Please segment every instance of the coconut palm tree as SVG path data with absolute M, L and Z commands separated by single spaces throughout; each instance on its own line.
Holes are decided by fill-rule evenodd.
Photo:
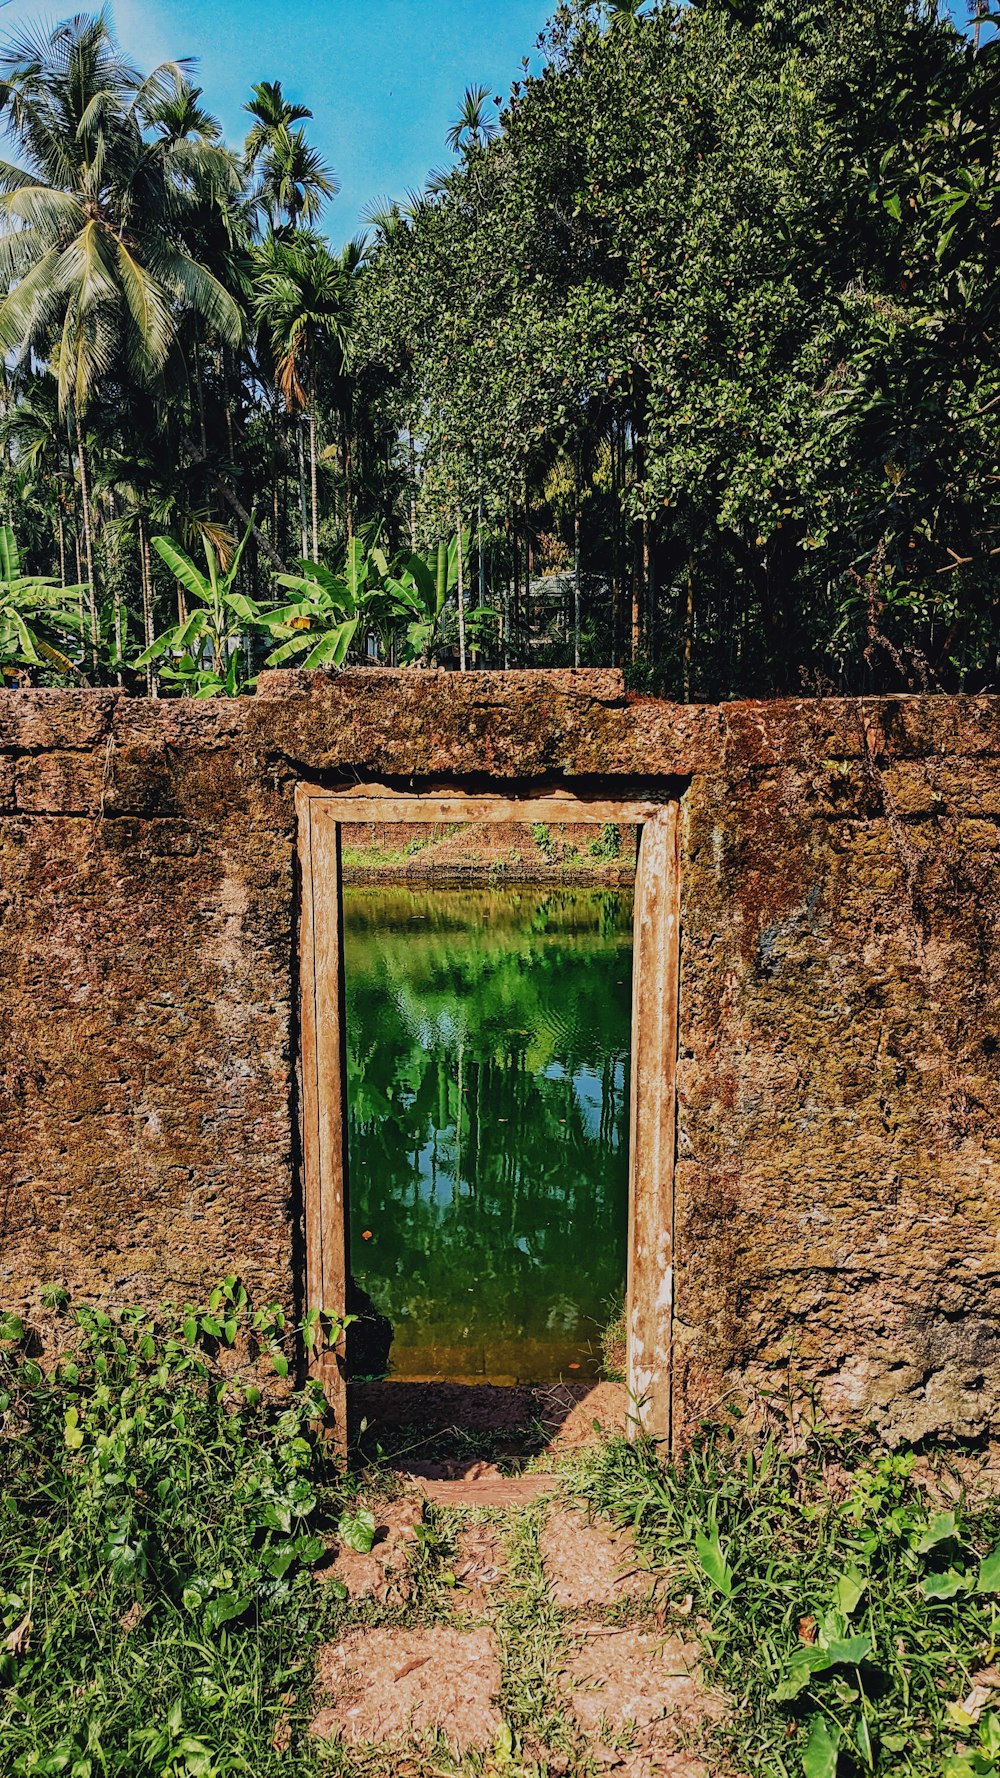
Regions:
M 167 100 L 190 94 L 181 64 L 165 63 L 144 79 L 123 59 L 103 11 L 36 32 L 27 30 L 0 49 L 0 120 L 20 153 L 21 164 L 0 163 L 0 351 L 43 356 L 57 374 L 60 411 L 72 414 L 76 432 L 88 579 L 95 584 L 90 482 L 81 421 L 101 380 L 117 365 L 141 386 L 162 371 L 184 313 L 197 313 L 224 339 L 237 344 L 243 330 L 239 307 L 219 279 L 190 253 L 185 228 L 200 196 L 231 190 L 236 177 L 232 159 L 213 139 L 163 130 L 161 113 Z M 92 625 L 91 646 L 96 666 L 97 634 Z

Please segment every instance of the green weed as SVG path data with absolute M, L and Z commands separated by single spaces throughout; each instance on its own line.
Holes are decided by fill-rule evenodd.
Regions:
M 312 1646 L 321 1626 L 310 1569 L 324 1553 L 323 1533 L 349 1506 L 345 1481 L 327 1466 L 320 1435 L 326 1403 L 315 1385 L 295 1390 L 287 1383 L 289 1331 L 275 1309 L 253 1315 L 236 1280 L 227 1280 L 203 1310 L 110 1315 L 93 1308 L 69 1309 L 61 1293 L 48 1299 L 59 1314 L 59 1362 L 43 1370 L 15 1316 L 3 1318 L 0 1350 L 0 1771 L 12 1778 L 222 1778 L 249 1773 L 268 1778 L 313 1770 L 301 1736 L 312 1671 Z
M 792 1455 L 772 1440 L 755 1456 L 724 1432 L 706 1440 L 676 1468 L 664 1468 L 652 1446 L 612 1442 L 585 1460 L 577 1485 L 593 1507 L 634 1528 L 639 1544 L 665 1572 L 668 1593 L 701 1635 L 707 1677 L 732 1699 L 728 1721 L 718 1732 L 736 1768 L 779 1778 L 847 1778 L 863 1773 L 933 1778 L 979 1778 L 1000 1773 L 1000 1676 L 993 1666 L 1000 1636 L 1000 1511 L 995 1504 L 976 1510 L 957 1499 L 946 1507 L 917 1479 L 914 1456 L 854 1451 L 833 1453 L 819 1442 Z

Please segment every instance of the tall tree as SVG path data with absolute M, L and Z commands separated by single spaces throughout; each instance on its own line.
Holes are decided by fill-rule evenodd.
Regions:
M 302 411 L 308 418 L 311 497 L 311 536 L 313 561 L 319 561 L 316 408 L 317 365 L 322 352 L 333 350 L 342 363 L 348 335 L 349 271 L 344 257 L 334 256 L 320 240 L 301 231 L 293 235 L 265 237 L 256 259 L 254 310 L 256 320 L 266 335 L 274 365 L 276 383 L 284 399 L 287 412 Z
M 184 232 L 197 188 L 225 191 L 234 179 L 232 160 L 212 141 L 173 138 L 150 128 L 158 108 L 185 83 L 180 64 L 164 64 L 144 80 L 121 56 L 104 13 L 15 37 L 0 52 L 0 114 L 22 157 L 21 164 L 0 161 L 0 277 L 7 290 L 0 304 L 0 349 L 22 353 L 33 350 L 51 362 L 57 374 L 60 410 L 72 413 L 76 432 L 88 577 L 92 588 L 91 650 L 96 666 L 97 632 L 91 492 L 82 421 L 102 377 L 120 357 L 137 382 L 150 382 L 164 367 L 185 310 L 195 311 L 234 344 L 243 331 L 239 308 L 221 282 L 189 252 Z
M 325 202 L 340 190 L 337 179 L 317 150 L 308 143 L 300 121 L 313 118 L 310 108 L 285 101 L 280 82 L 263 82 L 253 87 L 253 97 L 244 108 L 255 120 L 245 142 L 244 159 L 248 173 L 258 175 L 258 198 L 273 230 L 284 224 L 291 230 L 317 222 Z

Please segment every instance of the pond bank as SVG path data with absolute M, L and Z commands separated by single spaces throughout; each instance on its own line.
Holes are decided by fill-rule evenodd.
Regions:
M 500 883 L 558 883 L 571 886 L 628 887 L 635 879 L 636 829 L 625 825 L 494 823 L 424 823 L 376 822 L 347 824 L 342 829 L 344 876 L 347 883 L 370 884 L 386 881 L 476 886 Z

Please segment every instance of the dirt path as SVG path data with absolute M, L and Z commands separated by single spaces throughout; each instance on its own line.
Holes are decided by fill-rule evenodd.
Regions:
M 663 1601 L 659 1577 L 644 1565 L 628 1535 L 586 1518 L 553 1475 L 505 1477 L 483 1464 L 477 1474 L 406 1480 L 395 1498 L 371 1497 L 379 1532 L 370 1554 L 335 1548 L 320 1580 L 336 1594 L 335 1626 L 318 1653 L 311 1732 L 327 1743 L 333 1770 L 347 1778 L 446 1778 L 458 1772 L 522 1778 L 666 1775 L 670 1778 L 713 1778 L 712 1729 L 725 1707 L 701 1682 L 693 1641 Z

